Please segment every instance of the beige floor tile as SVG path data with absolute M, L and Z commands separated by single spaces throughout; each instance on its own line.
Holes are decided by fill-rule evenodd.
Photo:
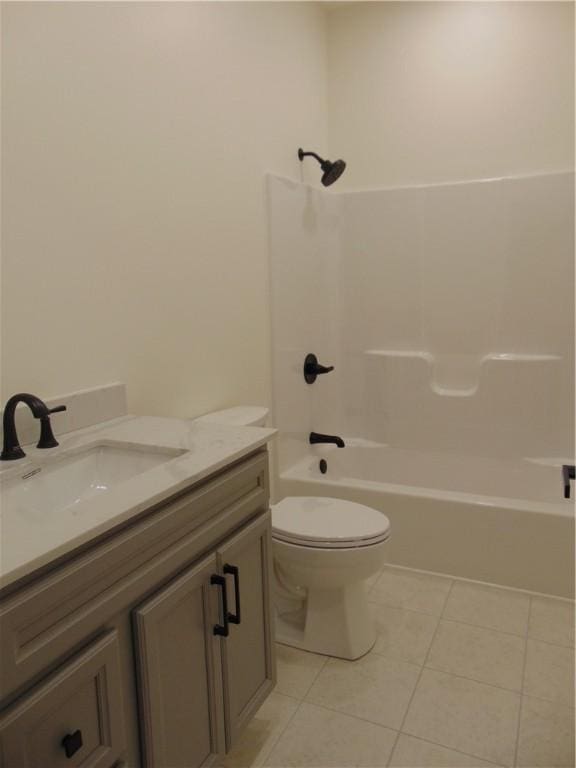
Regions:
M 311 653 L 279 644 L 276 647 L 277 669 L 277 681 L 276 692 L 296 698 L 303 699 L 321 670 L 327 661 L 327 657 Z
M 376 768 L 386 766 L 396 738 L 396 731 L 342 714 L 304 703 L 300 707 L 278 742 L 265 762 L 271 768 L 345 768 L 352 766 Z
M 456 581 L 451 591 L 443 614 L 443 618 L 459 621 L 499 631 L 524 635 L 526 631 L 529 613 L 530 597 L 526 594 L 484 585 Z
M 558 645 L 574 646 L 575 638 L 575 608 L 573 602 L 548 598 L 533 597 L 532 601 L 528 633 L 530 637 Z
M 516 691 L 521 691 L 525 649 L 524 638 L 479 627 L 449 621 L 441 620 L 426 663 L 429 667 L 459 675 L 482 682 Z
M 237 745 L 227 754 L 222 764 L 224 768 L 255 768 L 261 766 L 298 707 L 300 702 L 292 698 L 273 692 L 268 698 L 248 725 Z
M 407 611 L 389 606 L 371 603 L 370 606 L 375 618 L 378 636 L 373 651 L 381 655 L 419 664 L 423 664 L 438 623 L 437 617 L 414 611 Z
M 377 572 L 371 577 L 365 581 L 366 588 L 368 592 L 371 590 L 374 585 L 378 580 L 380 576 L 380 572 Z
M 390 768 L 491 768 L 495 764 L 416 738 L 405 734 L 401 734 L 394 750 L 393 755 L 389 764 Z
M 414 610 L 438 616 L 442 613 L 452 583 L 452 579 L 396 568 L 385 568 L 370 592 L 370 600 L 377 603 L 403 609 Z
M 526 666 L 524 680 L 524 694 L 533 696 L 574 706 L 574 649 L 529 639 L 527 645 Z
M 520 696 L 516 693 L 429 669 L 424 669 L 406 718 L 403 728 L 404 732 L 501 765 L 513 765 L 520 703 Z
M 574 733 L 574 711 L 568 707 L 539 699 L 523 697 L 518 749 L 517 765 L 523 768 L 572 768 L 575 764 Z
M 400 727 L 421 670 L 418 666 L 397 660 L 389 659 L 376 654 L 370 654 L 361 659 L 351 662 L 332 659 L 319 674 L 306 698 L 310 702 L 395 729 Z

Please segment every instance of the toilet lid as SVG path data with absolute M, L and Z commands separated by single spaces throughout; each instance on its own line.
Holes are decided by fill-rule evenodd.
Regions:
M 272 507 L 272 526 L 274 538 L 299 545 L 337 548 L 366 546 L 380 542 L 388 538 L 390 529 L 390 522 L 384 514 L 372 508 L 354 502 L 324 497 L 288 497 Z

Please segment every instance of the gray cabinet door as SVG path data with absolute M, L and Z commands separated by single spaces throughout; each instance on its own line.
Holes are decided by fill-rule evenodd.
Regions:
M 249 525 L 219 548 L 218 553 L 219 572 L 227 579 L 228 609 L 230 615 L 229 636 L 221 639 L 227 750 L 235 743 L 240 733 L 275 685 L 275 667 L 271 602 L 271 524 L 269 511 Z M 241 623 L 233 623 L 239 609 Z M 239 606 L 236 601 L 236 591 L 239 591 Z
M 217 571 L 217 558 L 213 554 L 187 570 L 134 612 L 144 763 L 147 768 L 196 768 L 212 764 L 223 751 L 222 686 L 218 638 L 214 634 L 214 625 L 220 621 L 218 587 L 211 584 L 211 578 Z

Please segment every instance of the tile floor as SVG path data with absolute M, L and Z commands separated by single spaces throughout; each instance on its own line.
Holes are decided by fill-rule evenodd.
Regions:
M 226 759 L 225 768 L 351 767 L 462 768 L 477 766 L 519 766 L 523 768 L 574 768 L 574 605 L 569 602 L 388 566 L 367 585 L 379 630 L 374 650 L 356 663 L 333 659 L 277 645 L 278 685 Z

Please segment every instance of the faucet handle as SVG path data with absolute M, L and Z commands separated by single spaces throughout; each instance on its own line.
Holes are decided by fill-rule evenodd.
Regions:
M 570 481 L 576 479 L 576 470 L 574 465 L 562 464 L 562 471 L 564 491 L 564 499 L 570 499 L 571 495 L 571 485 Z
M 57 447 L 59 444 L 55 438 L 52 429 L 50 421 L 50 414 L 66 411 L 67 407 L 64 404 L 47 410 L 47 414 L 40 418 L 41 430 L 40 438 L 36 448 L 43 449 Z
M 67 406 L 65 405 L 58 405 L 60 406 L 56 406 L 53 408 L 48 409 L 48 414 L 50 414 L 67 411 Z
M 315 354 L 310 353 L 305 357 L 303 372 L 306 383 L 310 384 L 314 383 L 318 375 L 329 373 L 334 370 L 334 366 L 325 366 L 320 364 Z

